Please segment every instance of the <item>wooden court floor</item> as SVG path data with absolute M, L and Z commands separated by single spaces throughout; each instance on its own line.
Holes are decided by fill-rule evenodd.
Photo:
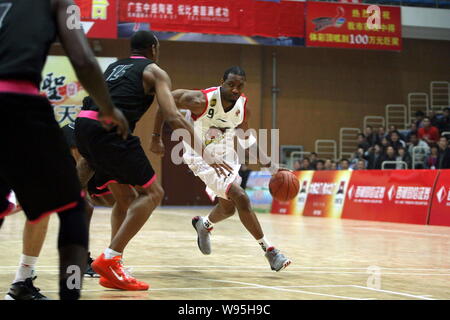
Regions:
M 208 213 L 208 208 L 171 208 L 159 208 L 126 250 L 124 256 L 125 265 L 133 268 L 133 273 L 138 279 L 150 282 L 151 288 L 146 292 L 129 292 L 107 289 L 100 286 L 97 279 L 85 278 L 82 299 L 114 300 L 119 299 L 145 299 L 160 300 L 173 299 L 206 300 L 225 299 L 310 300 L 329 299 L 342 300 L 365 299 L 450 299 L 450 228 L 349 220 L 258 214 L 267 237 L 294 261 L 286 270 L 278 273 L 271 271 L 258 245 L 242 226 L 237 216 L 218 224 L 212 234 L 213 253 L 209 256 L 203 256 L 197 248 L 195 232 L 191 224 L 191 216 Z M 7 218 L 0 232 L 0 293 L 2 299 L 15 273 L 21 251 L 21 241 L 24 216 L 20 213 Z M 48 235 L 37 268 L 38 277 L 35 283 L 49 298 L 57 299 L 57 263 L 58 259 L 56 247 L 58 220 L 56 216 L 52 216 Z M 109 209 L 96 208 L 91 227 L 91 251 L 97 256 L 108 245 L 110 234 Z

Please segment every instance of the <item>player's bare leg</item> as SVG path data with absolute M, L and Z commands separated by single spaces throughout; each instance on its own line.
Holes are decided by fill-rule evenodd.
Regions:
M 17 270 L 16 275 L 10 290 L 4 298 L 8 300 L 21 300 L 25 298 L 29 298 L 33 300 L 47 300 L 47 297 L 39 293 L 39 289 L 34 287 L 33 282 L 35 278 L 34 273 L 34 268 L 43 246 L 47 232 L 49 220 L 49 215 L 37 223 L 32 224 L 26 220 L 23 232 L 23 247 L 18 270 Z
M 128 271 L 123 267 L 122 260 L 122 254 L 127 244 L 137 233 L 143 226 L 148 219 L 155 208 L 160 204 L 164 193 L 162 188 L 156 180 L 153 184 L 146 188 L 136 187 L 137 197 L 133 190 L 128 185 L 116 184 L 110 184 L 109 187 L 113 194 L 116 201 L 113 212 L 115 216 L 114 235 L 109 246 L 102 255 L 93 262 L 92 266 L 95 271 L 101 275 L 100 284 L 106 287 L 127 290 L 147 290 L 149 286 L 146 283 L 138 281 L 130 275 Z
M 238 211 L 239 217 L 241 221 L 244 226 L 256 240 L 263 239 L 264 235 L 260 224 L 255 213 L 252 209 L 250 201 L 246 193 L 237 183 L 233 183 L 229 189 L 227 196 L 232 200 L 236 207 Z M 263 251 L 269 247 L 264 248 L 263 246 Z
M 131 204 L 135 201 L 138 196 L 134 190 L 129 187 L 129 185 L 111 184 L 109 187 L 114 197 L 114 199 L 118 200 L 114 203 L 111 218 L 111 244 L 117 233 L 124 222 Z

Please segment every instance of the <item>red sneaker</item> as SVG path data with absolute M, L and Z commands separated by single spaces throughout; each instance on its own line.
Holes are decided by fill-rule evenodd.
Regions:
M 117 256 L 110 259 L 106 259 L 102 253 L 91 265 L 92 269 L 96 272 L 101 276 L 100 281 L 100 285 L 110 288 L 119 289 L 129 291 L 135 291 L 148 290 L 149 286 L 147 283 L 143 282 L 137 280 L 125 271 L 122 263 L 121 256 Z M 102 280 L 104 277 L 106 281 Z

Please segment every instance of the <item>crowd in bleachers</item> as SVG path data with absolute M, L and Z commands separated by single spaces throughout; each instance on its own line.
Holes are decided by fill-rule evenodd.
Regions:
M 431 112 L 427 115 L 420 111 L 416 112 L 415 119 L 410 125 L 408 129 L 400 131 L 393 124 L 387 130 L 383 127 L 374 128 L 370 126 L 365 127 L 363 133 L 358 134 L 358 143 L 357 148 L 351 158 L 344 158 L 337 161 L 330 159 L 319 159 L 317 153 L 312 153 L 308 156 L 294 162 L 293 170 L 354 170 L 377 169 L 450 169 L 450 149 L 449 145 L 450 133 L 450 108 L 444 108 L 442 113 Z

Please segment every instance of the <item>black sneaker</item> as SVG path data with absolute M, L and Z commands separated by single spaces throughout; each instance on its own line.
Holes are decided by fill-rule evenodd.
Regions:
M 50 300 L 46 296 L 42 295 L 39 288 L 34 287 L 33 282 L 36 278 L 36 277 L 32 278 L 28 278 L 24 281 L 17 282 L 12 284 L 10 289 L 6 296 L 5 295 L 5 300 Z
M 87 267 L 85 273 L 84 272 L 85 277 L 98 278 L 101 276 L 98 274 L 91 268 L 91 264 L 94 260 L 91 257 L 89 252 L 87 264 Z

